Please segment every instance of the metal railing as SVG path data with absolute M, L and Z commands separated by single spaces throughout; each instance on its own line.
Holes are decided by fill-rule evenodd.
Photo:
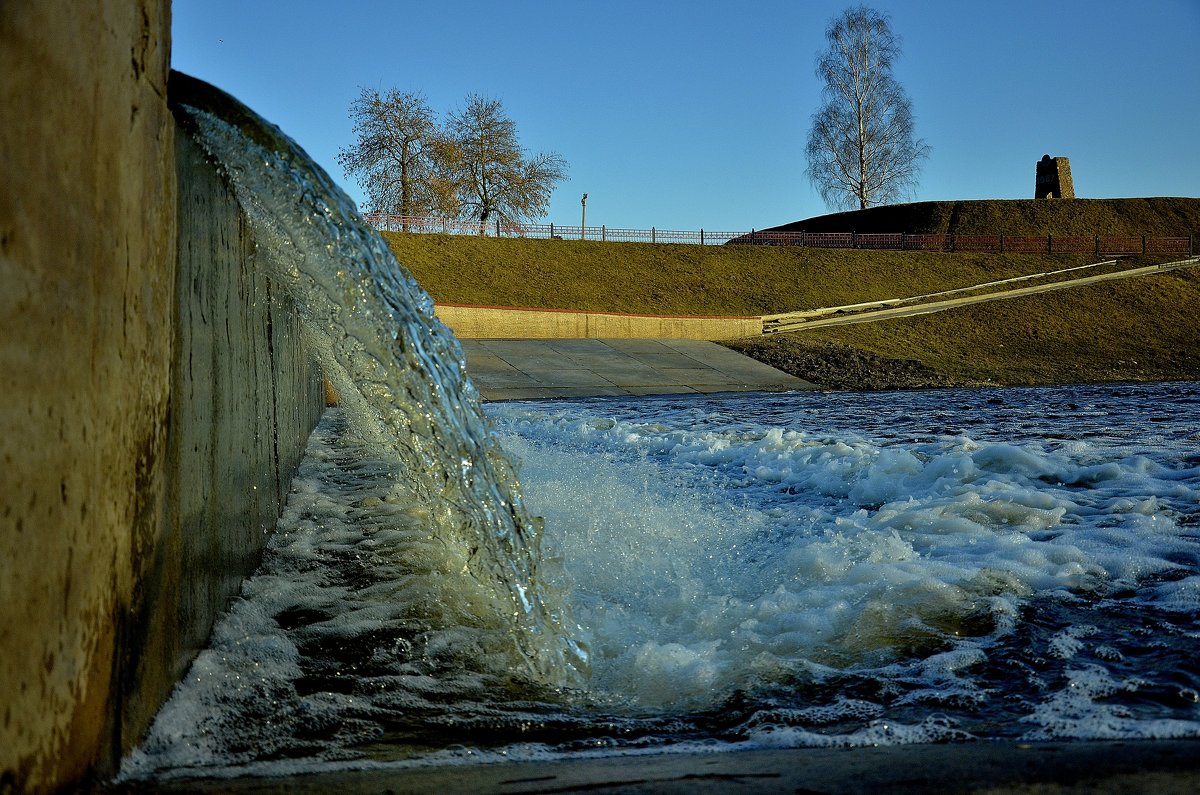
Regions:
M 492 221 L 483 226 L 477 221 L 428 217 L 406 216 L 382 213 L 363 213 L 363 218 L 375 228 L 384 231 L 424 233 L 466 234 L 541 239 L 578 239 L 609 242 L 635 242 L 705 244 L 719 245 L 743 236 L 745 232 L 726 232 L 702 230 L 666 230 L 653 227 L 649 229 L 610 228 L 604 225 L 592 226 L 545 224 L 515 224 L 504 221 Z
M 384 231 L 483 235 L 540 239 L 568 239 L 619 242 L 674 243 L 708 245 L 758 245 L 889 250 L 998 253 L 1092 254 L 1096 256 L 1127 255 L 1195 255 L 1194 236 L 1175 237 L 1076 235 L 1023 236 L 1002 234 L 982 235 L 832 232 L 728 231 L 609 228 L 605 226 L 591 226 L 544 224 L 517 224 L 496 220 L 483 226 L 477 221 L 427 217 L 404 216 L 382 213 L 364 213 L 363 218 L 375 228 Z

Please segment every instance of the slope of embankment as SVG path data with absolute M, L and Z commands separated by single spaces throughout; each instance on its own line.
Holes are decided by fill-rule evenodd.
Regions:
M 456 237 L 443 235 L 385 234 L 391 247 L 438 302 L 658 314 L 746 315 L 765 314 L 922 294 L 1085 264 L 1095 258 L 1083 255 L 988 254 L 872 251 L 741 246 L 702 246 Z M 976 383 L 1031 384 L 1200 378 L 1200 272 L 1185 270 L 916 317 L 737 341 L 727 344 L 779 368 L 831 388 L 897 388 Z M 1066 224 L 1069 207 L 1086 207 L 1089 233 L 1180 235 L 1200 226 L 1200 200 L 1192 199 L 948 202 L 901 206 L 925 213 L 929 222 L 903 231 L 968 233 L 1003 228 L 1010 234 L 1078 234 L 1085 227 Z M 877 228 L 856 224 L 857 231 L 897 231 L 887 220 L 892 207 L 863 211 L 881 219 Z M 957 226 L 938 226 L 957 211 Z
M 775 227 L 768 231 L 838 232 L 984 235 L 989 234 L 1087 236 L 1200 236 L 1200 198 L 1150 197 L 1111 199 L 935 201 L 899 204 L 819 216 Z
M 1036 272 L 1085 264 L 1093 260 L 1085 255 L 987 254 L 869 251 L 752 246 L 717 246 L 527 239 L 385 233 L 384 237 L 397 255 L 438 303 L 675 315 L 757 315 L 883 299 L 959 287 Z

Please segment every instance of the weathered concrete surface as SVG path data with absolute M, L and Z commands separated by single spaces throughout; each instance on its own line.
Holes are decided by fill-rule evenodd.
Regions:
M 815 385 L 712 342 L 700 340 L 619 339 L 523 340 L 462 340 L 468 373 L 485 400 L 539 399 L 565 397 L 652 395 L 816 389 Z
M 296 331 L 295 314 L 253 252 L 246 224 L 225 185 L 188 140 L 178 140 L 183 188 L 177 191 L 175 126 L 167 105 L 169 8 L 166 0 L 81 5 L 63 0 L 0 3 L 0 353 L 0 682 L 0 792 L 71 790 L 114 771 L 122 752 L 136 743 L 244 574 L 253 568 L 323 400 L 321 380 Z
M 293 472 L 303 452 L 305 441 L 324 407 L 324 383 L 303 342 L 296 311 L 273 276 L 271 264 L 257 260 L 248 224 L 229 188 L 194 143 L 182 131 L 176 136 L 179 244 L 175 292 L 174 348 L 164 507 L 157 537 L 146 551 L 147 574 L 140 583 L 125 635 L 120 683 L 121 719 L 120 751 L 126 750 L 141 737 L 158 707 L 206 641 L 215 618 L 259 562 L 263 546 L 283 506 Z
M 714 317 L 658 316 L 587 312 L 564 310 L 526 309 L 437 304 L 435 308 L 435 315 L 461 339 L 674 339 L 719 340 L 759 336 L 762 332 L 762 319 L 758 317 Z
M 0 788 L 43 790 L 85 776 L 117 733 L 113 681 L 121 640 L 121 616 L 130 610 L 145 551 L 156 536 L 161 497 L 170 375 L 174 219 L 173 122 L 165 104 L 169 21 L 168 0 L 81 4 L 67 0 L 0 3 L 0 329 L 0 650 L 0 777 Z

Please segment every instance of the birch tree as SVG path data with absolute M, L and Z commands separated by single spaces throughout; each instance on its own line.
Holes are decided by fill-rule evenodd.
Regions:
M 814 116 L 806 148 L 808 167 L 806 173 L 828 206 L 841 209 L 861 208 L 902 200 L 916 187 L 922 162 L 928 157 L 929 148 L 922 139 L 914 139 L 914 120 L 908 95 L 893 75 L 893 65 L 901 54 L 900 38 L 892 31 L 888 17 L 864 5 L 848 9 L 831 22 L 825 34 L 829 48 L 818 56 L 816 73 L 823 83 L 823 104 Z

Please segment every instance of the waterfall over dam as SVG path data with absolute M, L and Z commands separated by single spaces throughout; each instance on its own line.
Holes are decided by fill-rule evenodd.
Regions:
M 525 513 L 513 469 L 487 426 L 476 391 L 467 378 L 462 350 L 448 329 L 433 316 L 433 302 L 362 219 L 351 201 L 315 163 L 285 135 L 219 90 L 184 75 L 173 75 L 172 95 L 187 120 L 184 126 L 227 173 L 250 222 L 261 252 L 294 302 L 310 344 L 337 393 L 355 433 L 381 455 L 394 459 L 398 470 L 394 499 L 426 515 L 427 531 L 446 545 L 464 548 L 464 570 L 493 606 L 475 609 L 503 621 L 533 675 L 565 683 L 586 672 L 586 656 L 547 607 L 538 570 L 540 559 L 540 524 Z

